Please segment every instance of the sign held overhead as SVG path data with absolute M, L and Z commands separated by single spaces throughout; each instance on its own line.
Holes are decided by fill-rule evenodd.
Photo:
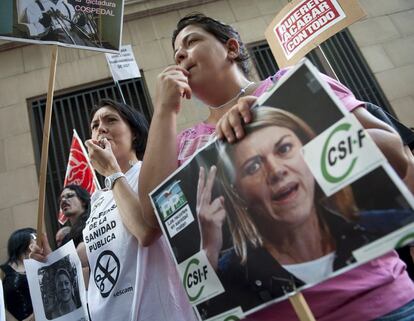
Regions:
M 324 41 L 349 25 L 365 16 L 365 15 L 357 0 L 294 0 L 283 8 L 270 24 L 265 33 L 266 38 L 277 61 L 279 67 L 283 67 L 294 64 L 302 58 L 310 51 Z

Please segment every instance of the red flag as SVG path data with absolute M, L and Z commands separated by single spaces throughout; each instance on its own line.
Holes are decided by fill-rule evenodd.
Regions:
M 74 131 L 71 145 L 66 173 L 64 182 L 63 186 L 74 184 L 82 186 L 86 190 L 92 195 L 95 190 L 100 189 L 99 183 L 96 177 L 95 172 L 89 161 L 88 155 L 75 129 Z M 60 209 L 59 213 L 58 218 L 59 223 L 63 225 L 68 220 Z

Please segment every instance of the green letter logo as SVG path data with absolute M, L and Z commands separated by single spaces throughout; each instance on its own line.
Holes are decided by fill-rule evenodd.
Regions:
M 407 245 L 410 242 L 406 242 L 411 240 L 412 243 L 414 240 L 414 233 L 411 233 L 405 236 L 397 242 L 396 246 L 394 247 L 397 248 Z
M 192 296 L 189 293 L 187 284 L 189 283 L 187 281 L 188 279 L 190 266 L 194 264 L 198 266 L 200 263 L 200 261 L 196 258 L 194 258 L 190 260 L 186 268 L 184 273 L 183 284 L 187 294 L 191 302 L 195 301 L 196 300 L 200 297 L 202 292 L 204 288 L 204 285 L 200 288 L 196 295 Z
M 323 147 L 321 159 L 321 169 L 323 177 L 329 182 L 332 183 L 337 183 L 341 181 L 349 175 L 352 171 L 355 165 L 357 158 L 355 156 L 348 168 L 343 175 L 338 176 L 334 176 L 329 173 L 327 163 L 328 149 L 332 136 L 338 132 L 341 131 L 347 131 L 351 128 L 351 124 L 347 123 L 343 123 L 336 127 L 331 133 L 328 137 Z

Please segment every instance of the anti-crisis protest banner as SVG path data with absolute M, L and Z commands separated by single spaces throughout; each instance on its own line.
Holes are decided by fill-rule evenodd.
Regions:
M 321 43 L 338 32 L 364 16 L 364 13 L 356 0 L 296 0 L 290 2 L 278 13 L 265 32 L 266 38 L 278 63 L 279 67 L 283 67 L 295 64 L 309 52 Z
M 238 320 L 254 311 L 276 308 L 273 315 L 277 315 L 277 307 L 268 304 L 284 300 L 290 295 L 347 271 L 409 242 L 414 239 L 414 198 L 355 116 L 349 112 L 310 62 L 306 61 L 291 70 L 271 89 L 258 100 L 257 106 L 252 109 L 252 121 L 245 126 L 246 136 L 234 145 L 213 139 L 153 191 L 150 196 L 160 224 L 175 259 L 183 287 L 201 320 Z
M 8 40 L 34 43 L 57 44 L 64 46 L 109 52 L 116 52 L 120 49 L 122 29 L 123 0 L 4 0 L 8 3 L 0 13 L 0 38 Z

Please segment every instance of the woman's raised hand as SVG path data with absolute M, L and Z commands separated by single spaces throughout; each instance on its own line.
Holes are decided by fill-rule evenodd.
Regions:
M 93 167 L 98 173 L 104 176 L 110 176 L 110 175 L 121 171 L 120 167 L 118 163 L 112 150 L 110 142 L 105 138 L 99 141 L 91 139 L 87 140 L 85 144 L 88 150 L 89 157 Z
M 223 196 L 217 197 L 212 202 L 212 190 L 217 170 L 215 166 L 211 166 L 206 180 L 206 174 L 204 168 L 200 167 L 198 184 L 197 189 L 197 213 L 201 236 L 201 248 L 205 250 L 207 256 L 213 268 L 217 269 L 219 254 L 221 250 L 223 241 L 222 231 L 222 227 L 226 214 L 224 206 L 224 200 Z
M 46 234 L 43 233 L 43 234 L 36 236 L 41 239 L 39 245 L 35 243 L 30 244 L 29 249 L 30 249 L 29 258 L 42 262 L 45 262 L 47 257 L 52 251 L 47 238 Z
M 216 126 L 216 134 L 219 139 L 224 139 L 231 143 L 235 142 L 240 139 L 244 137 L 245 132 L 244 131 L 243 125 L 249 123 L 251 120 L 251 113 L 250 109 L 252 105 L 257 101 L 257 97 L 253 96 L 246 96 L 239 99 L 236 105 L 235 105 L 230 109 L 221 117 Z
M 183 98 L 191 99 L 192 91 L 189 85 L 188 80 L 189 72 L 184 68 L 177 65 L 173 65 L 166 68 L 159 74 L 157 78 L 155 98 L 155 109 L 159 112 L 173 112 L 178 113 L 180 109 L 182 97 Z

